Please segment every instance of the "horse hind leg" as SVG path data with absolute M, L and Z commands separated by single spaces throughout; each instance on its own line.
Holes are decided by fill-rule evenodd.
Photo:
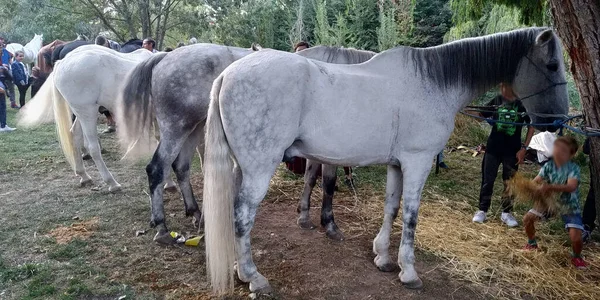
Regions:
M 150 192 L 151 212 L 151 219 L 150 223 L 151 227 L 157 228 L 157 233 L 153 240 L 162 244 L 173 244 L 175 241 L 171 236 L 167 227 L 165 219 L 163 194 L 163 190 L 162 186 L 170 172 L 170 168 L 179 153 L 184 142 L 183 138 L 170 139 L 170 136 L 163 136 L 150 162 L 146 167 Z
M 310 199 L 312 191 L 316 183 L 317 179 L 317 175 L 321 164 L 312 160 L 307 160 L 306 170 L 304 177 L 304 187 L 297 210 L 299 214 L 298 218 L 297 223 L 302 229 L 313 229 L 317 227 L 312 223 L 310 217 Z
M 237 270 L 238 278 L 243 282 L 249 283 L 250 292 L 255 292 L 266 293 L 271 292 L 271 288 L 267 279 L 259 273 L 252 257 L 250 238 L 250 233 L 254 223 L 257 210 L 260 203 L 263 199 L 267 192 L 271 178 L 274 173 L 278 163 L 271 166 L 260 166 L 261 169 L 272 171 L 270 172 L 262 172 L 259 174 L 253 174 L 243 173 L 241 180 L 241 185 L 234 204 L 235 209 L 234 213 L 235 219 L 235 246 L 237 257 L 237 262 L 236 266 Z M 236 173 L 239 179 L 239 170 Z
M 376 256 L 374 262 L 380 271 L 387 272 L 392 272 L 398 268 L 398 265 L 391 258 L 389 254 L 390 236 L 394 221 L 397 217 L 400 203 L 400 198 L 402 194 L 402 180 L 403 180 L 401 167 L 389 165 L 387 168 L 386 195 L 384 209 L 384 217 L 382 227 L 373 242 L 373 251 Z
M 83 146 L 84 142 L 83 143 L 84 138 L 82 129 L 79 120 L 76 118 L 72 126 L 72 133 L 74 138 L 75 148 L 75 158 L 74 156 L 75 164 L 75 172 L 80 178 L 80 185 L 83 187 L 88 185 L 92 183 L 92 179 L 91 178 L 86 171 L 81 153 L 81 150 Z
M 121 190 L 121 186 L 114 178 L 106 166 L 106 165 L 102 158 L 101 153 L 101 148 L 98 137 L 97 133 L 96 124 L 96 115 L 95 111 L 96 109 L 94 106 L 94 110 L 90 112 L 87 112 L 86 116 L 91 116 L 89 117 L 79 118 L 83 131 L 84 137 L 86 141 L 86 147 L 90 153 L 94 162 L 97 167 L 100 174 L 105 183 L 109 184 L 109 192 L 115 192 Z
M 323 164 L 323 170 L 322 174 L 323 180 L 323 198 L 321 214 L 321 225 L 325 228 L 327 237 L 333 240 L 342 241 L 344 237 L 341 231 L 336 224 L 334 220 L 333 209 L 332 207 L 333 203 L 333 196 L 335 188 L 337 176 L 336 177 L 337 167 L 335 166 Z
M 203 126 L 198 125 L 188 137 L 185 142 L 172 166 L 175 172 L 183 198 L 185 207 L 186 216 L 193 216 L 193 224 L 200 231 L 203 227 L 203 220 L 201 211 L 194 196 L 192 187 L 190 181 L 190 167 L 195 150 L 198 144 L 202 142 L 203 138 L 204 130 Z

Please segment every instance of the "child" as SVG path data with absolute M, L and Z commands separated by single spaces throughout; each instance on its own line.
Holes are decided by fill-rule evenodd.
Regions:
M 582 234 L 583 228 L 579 198 L 580 168 L 575 164 L 571 160 L 578 150 L 578 143 L 573 137 L 567 136 L 561 136 L 554 142 L 553 159 L 547 162 L 541 169 L 534 182 L 542 184 L 539 191 L 543 194 L 550 192 L 561 192 L 560 198 L 561 216 L 569 235 L 572 245 L 572 256 L 571 263 L 579 269 L 584 269 L 587 265 L 581 256 L 582 244 Z M 534 225 L 536 221 L 550 217 L 550 213 L 542 210 L 542 212 L 531 209 L 524 217 L 523 221 L 528 240 L 524 250 L 536 250 L 538 248 L 535 236 L 535 229 Z
M 19 103 L 20 107 L 25 106 L 26 93 L 29 87 L 29 75 L 27 69 L 23 63 L 24 55 L 24 51 L 16 51 L 15 56 L 15 61 L 12 63 L 13 81 L 17 86 L 20 94 L 19 99 Z

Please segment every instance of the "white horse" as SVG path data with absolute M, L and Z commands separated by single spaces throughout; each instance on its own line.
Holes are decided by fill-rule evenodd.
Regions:
M 122 83 L 128 72 L 141 62 L 151 57 L 152 53 L 143 48 L 127 54 L 117 52 L 104 46 L 92 45 L 85 45 L 74 50 L 56 64 L 54 69 L 35 97 L 23 108 L 19 122 L 24 126 L 31 126 L 55 120 L 59 137 L 64 154 L 78 176 L 82 186 L 91 183 L 92 179 L 86 172 L 81 154 L 82 141 L 85 140 L 85 146 L 95 163 L 102 178 L 109 186 L 109 191 L 114 192 L 121 188 L 107 168 L 102 158 L 96 126 L 97 121 L 98 107 L 103 106 L 112 112 L 116 107 L 115 102 Z M 72 113 L 77 117 L 72 123 Z
M 24 46 L 20 44 L 16 43 L 11 43 L 7 45 L 6 44 L 6 48 L 11 54 L 15 55 L 19 51 L 23 51 L 24 55 L 23 62 L 27 67 L 30 75 L 31 73 L 29 64 L 33 63 L 37 65 L 37 56 L 39 52 L 43 45 L 43 35 L 35 34 L 32 40 Z
M 398 261 L 401 267 L 400 280 L 407 288 L 421 288 L 422 283 L 415 269 L 414 239 L 421 193 L 431 167 L 431 158 L 442 150 L 453 130 L 455 115 L 473 99 L 500 82 L 511 83 L 535 123 L 555 121 L 557 115 L 568 114 L 568 100 L 562 51 L 558 39 L 550 29 L 531 28 L 482 37 L 467 39 L 428 49 L 400 47 L 385 51 L 360 65 L 336 65 L 319 62 L 288 53 L 270 50 L 258 51 L 231 64 L 214 82 L 206 125 L 203 207 L 205 218 L 205 236 L 207 267 L 213 290 L 222 293 L 232 289 L 234 261 L 240 281 L 248 283 L 251 291 L 270 291 L 270 286 L 266 278 L 258 272 L 252 258 L 250 234 L 258 207 L 267 192 L 271 178 L 283 157 L 297 156 L 313 159 L 329 164 L 359 166 L 388 164 L 386 193 L 383 224 L 373 243 L 376 266 L 383 271 L 393 271 L 396 265 L 389 254 L 390 234 L 403 195 L 402 218 L 403 222 Z

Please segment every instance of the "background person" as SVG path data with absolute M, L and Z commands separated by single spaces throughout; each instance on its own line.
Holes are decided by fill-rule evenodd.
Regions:
M 522 126 L 502 123 L 495 123 L 488 138 L 485 152 L 482 163 L 482 179 L 479 200 L 479 209 L 474 215 L 472 221 L 478 223 L 483 223 L 487 217 L 487 213 L 490 208 L 494 185 L 500 164 L 502 167 L 502 178 L 504 182 L 504 191 L 502 195 L 501 207 L 503 211 L 501 215 L 501 219 L 508 227 L 517 227 L 518 223 L 512 214 L 513 202 L 513 197 L 508 194 L 506 181 L 510 179 L 518 169 L 518 165 L 524 161 L 527 147 L 535 130 L 532 126 L 528 126 L 527 134 L 525 139 L 525 143 L 521 143 Z M 501 84 L 500 87 L 501 94 L 492 100 L 488 105 L 499 105 L 497 111 L 480 113 L 484 117 L 506 122 L 521 123 L 530 123 L 530 118 L 526 115 L 526 111 L 520 100 L 517 99 L 511 87 L 507 84 Z
M 3 82 L 4 82 L 5 77 L 10 76 L 7 69 L 2 65 L 0 65 L 0 132 L 10 132 L 15 130 L 15 128 L 10 128 L 6 123 L 6 108 L 7 110 L 6 103 L 6 88 Z
M 590 163 L 590 186 L 588 194 L 586 200 L 584 204 L 582 216 L 584 229 L 582 238 L 584 243 L 586 243 L 590 241 L 592 231 L 595 229 L 596 212 L 595 199 L 595 192 L 593 188 L 592 183 L 594 179 Z M 583 152 L 588 155 L 590 155 L 590 138 L 588 137 L 585 141 L 583 147 Z
M 24 51 L 16 51 L 15 56 L 15 60 L 11 65 L 13 76 L 13 81 L 17 87 L 19 91 L 19 104 L 22 108 L 25 104 L 26 94 L 29 87 L 29 75 L 27 69 L 23 63 L 24 55 Z
M 13 54 L 9 52 L 6 48 L 6 41 L 4 37 L 0 37 L 1 56 L 2 64 L 5 68 L 9 75 L 4 78 L 5 95 L 8 95 L 11 103 L 11 108 L 18 108 L 15 102 L 15 92 L 14 85 L 12 80 L 12 76 L 11 65 L 13 61 Z
M 152 53 L 156 53 L 158 51 L 154 48 L 156 47 L 156 43 L 153 39 L 149 38 L 147 38 L 143 40 L 142 47 L 152 52 Z

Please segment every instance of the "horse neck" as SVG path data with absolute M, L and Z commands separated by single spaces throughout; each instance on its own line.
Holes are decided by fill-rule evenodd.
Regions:
M 42 44 L 42 40 L 40 39 L 34 39 L 25 45 L 25 49 L 26 48 L 36 51 L 34 52 L 39 52 L 43 45 Z
M 520 62 L 527 54 L 537 35 L 543 29 L 537 28 L 519 30 L 477 38 L 467 39 L 435 47 L 422 49 L 406 48 L 399 50 L 406 59 L 415 66 L 416 73 L 430 82 L 432 86 L 437 86 L 441 92 L 451 99 L 457 99 L 459 103 L 448 103 L 455 107 L 457 111 L 494 86 L 501 82 L 512 83 Z

